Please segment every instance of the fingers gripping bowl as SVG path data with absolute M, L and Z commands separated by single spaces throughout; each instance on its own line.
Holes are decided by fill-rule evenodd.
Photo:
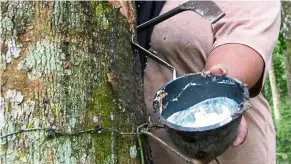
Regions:
M 179 150 L 181 152 L 192 158 L 203 160 L 211 160 L 225 152 L 232 143 L 236 137 L 243 112 L 249 107 L 249 96 L 248 89 L 238 80 L 226 76 L 218 77 L 220 76 L 207 75 L 203 76 L 197 73 L 195 74 L 189 74 L 176 79 L 167 83 L 159 89 L 154 98 L 153 107 L 154 105 L 154 111 L 159 121 L 165 125 L 166 130 L 172 141 Z M 168 118 L 178 112 L 181 112 L 209 99 L 222 97 L 233 100 L 237 103 L 237 108 L 230 108 L 229 117 L 226 119 L 221 119 L 220 121 L 211 123 L 211 120 L 207 119 L 204 120 L 204 124 L 200 126 L 184 126 L 168 120 L 170 119 Z M 207 109 L 203 112 L 207 114 L 218 112 L 211 109 Z

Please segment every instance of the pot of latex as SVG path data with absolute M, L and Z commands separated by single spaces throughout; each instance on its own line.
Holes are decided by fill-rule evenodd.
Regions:
M 249 93 L 244 84 L 237 80 L 226 76 L 203 75 L 199 73 L 195 74 L 189 74 L 178 78 L 167 83 L 159 89 L 154 98 L 153 104 L 155 113 L 159 121 L 164 125 L 169 136 L 179 151 L 188 156 L 200 160 L 211 160 L 220 155 L 228 149 L 236 137 L 243 112 L 249 107 Z

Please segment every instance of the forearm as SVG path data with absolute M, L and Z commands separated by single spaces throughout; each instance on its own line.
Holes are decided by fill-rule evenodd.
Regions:
M 213 50 L 209 56 L 206 63 L 206 68 L 204 69 L 208 70 L 214 66 L 220 64 L 225 68 L 228 70 L 228 75 L 231 77 L 237 78 L 238 79 L 244 83 L 247 84 L 248 89 L 250 89 L 254 87 L 260 79 L 263 73 L 264 69 L 264 62 L 262 58 L 256 51 L 249 47 L 239 44 L 226 44 L 221 46 L 220 46 Z

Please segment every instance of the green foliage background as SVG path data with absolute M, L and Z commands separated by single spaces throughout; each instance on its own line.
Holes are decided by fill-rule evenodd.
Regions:
M 276 81 L 280 98 L 279 101 L 279 107 L 281 118 L 279 122 L 275 122 L 276 131 L 277 153 L 276 151 L 277 159 L 277 164 L 291 164 L 291 104 L 289 99 L 288 101 L 287 89 L 286 72 L 284 58 L 284 53 L 286 49 L 286 41 L 281 32 L 273 53 L 273 64 Z M 273 110 L 272 96 L 269 79 L 267 79 L 263 89 L 263 94 L 266 97 Z

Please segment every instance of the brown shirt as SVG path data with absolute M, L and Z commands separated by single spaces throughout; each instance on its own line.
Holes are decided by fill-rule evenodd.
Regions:
M 193 12 L 189 11 L 181 13 L 155 26 L 152 36 L 151 45 L 159 54 L 159 56 L 175 67 L 179 76 L 189 73 L 198 72 L 202 71 L 205 65 L 208 56 L 212 50 L 221 45 L 230 43 L 234 43 L 246 45 L 257 51 L 263 57 L 265 64 L 264 79 L 265 81 L 271 62 L 272 52 L 277 38 L 280 24 L 280 0 L 274 1 L 215 1 L 226 14 L 226 16 L 212 26 L 209 22 Z M 246 142 L 241 146 L 234 148 L 230 148 L 221 156 L 217 159 L 223 164 L 275 164 L 275 132 L 268 104 L 261 94 L 251 100 L 252 108 L 247 111 L 244 115 L 247 121 L 249 130 L 248 136 Z M 153 97 L 157 90 L 165 83 L 172 80 L 172 74 L 170 70 L 156 63 L 155 61 L 148 59 L 144 77 L 145 82 L 144 85 L 146 105 L 153 121 L 157 121 L 155 118 L 152 107 Z M 152 150 L 152 154 L 155 163 L 183 163 L 183 160 L 165 148 L 155 141 L 151 141 Z M 167 1 L 161 12 L 162 13 L 171 9 L 184 2 L 181 1 Z M 154 133 L 172 146 L 171 142 L 164 130 L 156 130 Z

